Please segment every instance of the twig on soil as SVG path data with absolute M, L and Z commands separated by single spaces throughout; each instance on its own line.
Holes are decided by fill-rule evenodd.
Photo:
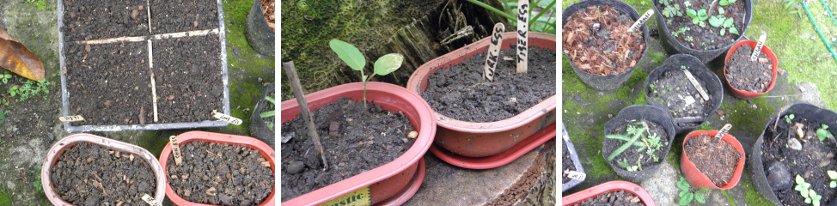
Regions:
M 151 40 L 148 40 L 148 44 L 149 64 L 150 79 L 152 95 L 153 107 L 153 112 L 154 122 L 158 122 L 158 109 L 157 105 L 158 97 L 156 91 L 156 86 L 155 77 L 153 69 L 153 55 L 152 44 Z
M 715 8 L 718 2 L 718 0 L 713 0 L 715 1 L 712 1 L 710 5 L 710 9 L 707 12 L 707 16 L 712 16 L 712 12 L 715 11 Z
M 328 164 L 324 153 L 324 149 L 321 143 L 320 138 L 317 132 L 317 128 L 315 124 L 307 103 L 305 99 L 301 84 L 298 76 L 296 70 L 292 61 L 288 62 L 284 62 L 282 66 L 286 73 L 290 82 L 294 95 L 300 107 L 300 114 L 303 118 L 307 125 L 308 134 L 312 139 L 316 149 L 319 153 L 324 167 L 323 169 L 324 171 L 328 169 Z

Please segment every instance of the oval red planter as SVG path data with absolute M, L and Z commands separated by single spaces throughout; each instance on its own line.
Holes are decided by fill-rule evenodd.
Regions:
M 726 185 L 720 186 L 715 185 L 709 178 L 697 169 L 693 162 L 690 161 L 685 150 L 682 151 L 681 160 L 681 171 L 688 182 L 697 187 L 726 190 L 735 187 L 738 183 L 741 177 L 745 163 L 745 153 L 743 148 L 739 141 L 733 136 L 728 133 L 722 137 L 722 141 L 726 142 L 732 146 L 739 152 L 740 156 L 739 160 L 736 164 L 733 175 Z M 682 148 L 684 148 L 689 139 L 703 135 L 715 136 L 718 131 L 716 130 L 695 130 L 686 135 L 683 141 Z
M 602 194 L 613 192 L 624 191 L 632 194 L 640 198 L 641 201 L 647 206 L 656 206 L 651 196 L 640 186 L 636 184 L 630 182 L 624 181 L 610 181 L 572 194 L 568 196 L 564 196 L 562 199 L 562 206 L 570 206 L 581 203 L 587 200 L 598 196 Z
M 725 80 L 727 84 L 731 89 L 733 95 L 738 98 L 747 100 L 748 99 L 752 99 L 765 94 L 769 93 L 773 88 L 777 79 L 778 65 L 778 59 L 772 51 L 767 45 L 764 45 L 761 51 L 763 53 L 769 58 L 772 64 L 772 78 L 766 90 L 762 92 L 754 92 L 743 90 L 739 90 L 733 87 L 729 80 L 727 76 L 727 66 L 731 57 L 735 52 L 737 48 L 743 45 L 747 45 L 752 48 L 756 48 L 757 42 L 752 40 L 741 40 L 735 44 L 729 49 L 725 58 L 723 72 Z
M 267 160 L 270 162 L 270 166 L 275 175 L 276 168 L 274 159 L 275 153 L 272 148 L 263 142 L 251 137 L 216 133 L 197 131 L 190 131 L 176 136 L 178 144 L 183 144 L 191 142 L 203 142 L 241 146 L 256 150 Z M 168 179 L 166 177 L 165 192 L 167 197 L 176 205 L 203 206 L 211 206 L 208 204 L 195 203 L 184 199 L 175 192 L 168 183 Z M 165 169 L 167 165 L 169 157 L 172 153 L 171 144 L 166 144 L 160 155 L 159 161 L 167 177 L 168 175 Z M 257 205 L 264 206 L 274 205 L 275 201 L 276 192 L 275 187 L 266 200 Z
M 369 186 L 373 204 L 386 202 L 396 205 L 402 204 L 414 195 L 422 181 L 424 172 L 422 157 L 428 150 L 433 141 L 436 130 L 436 126 L 430 106 L 419 96 L 408 91 L 402 87 L 386 83 L 370 82 L 367 85 L 367 101 L 371 102 L 388 111 L 399 111 L 405 115 L 419 134 L 412 146 L 403 154 L 393 161 L 379 167 L 297 197 L 282 203 L 282 205 L 317 205 Z M 340 85 L 306 95 L 307 102 L 310 109 L 314 110 L 342 98 L 346 98 L 362 102 L 363 88 L 363 83 L 349 83 Z M 295 99 L 281 102 L 281 122 L 292 121 L 299 113 L 299 105 Z
M 462 121 L 434 112 L 439 129 L 436 135 L 436 145 L 454 154 L 466 157 L 475 158 L 487 157 L 503 153 L 529 137 L 538 138 L 534 134 L 555 123 L 556 97 L 553 95 L 536 105 L 510 118 L 493 122 L 472 122 Z M 490 42 L 490 38 L 485 38 L 476 42 L 429 61 L 418 68 L 411 76 L 407 84 L 407 89 L 416 94 L 421 94 L 427 87 L 429 78 L 439 69 L 446 69 L 467 59 L 477 54 L 486 52 Z M 552 50 L 556 49 L 555 35 L 539 33 L 530 33 L 528 40 L 530 46 Z M 502 33 L 503 37 L 502 48 L 509 49 L 512 43 L 517 42 L 517 34 L 513 32 Z
M 87 143 L 99 145 L 112 150 L 133 154 L 145 161 L 152 169 L 156 179 L 156 190 L 153 196 L 158 203 L 162 203 L 165 193 L 165 176 L 162 167 L 153 154 L 141 147 L 127 143 L 99 136 L 82 133 L 78 133 L 67 136 L 55 143 L 53 145 L 48 152 L 40 174 L 42 187 L 46 196 L 53 205 L 68 206 L 73 205 L 63 200 L 54 190 L 51 180 L 50 172 L 53 166 L 66 149 L 79 143 Z

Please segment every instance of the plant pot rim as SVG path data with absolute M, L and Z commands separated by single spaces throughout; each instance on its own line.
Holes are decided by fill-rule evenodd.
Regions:
M 577 151 L 576 151 L 572 142 L 569 138 L 569 136 L 563 123 L 561 124 L 562 132 L 562 138 L 569 154 L 570 154 L 572 162 L 577 172 L 585 173 L 582 165 L 579 159 Z M 562 183 L 562 192 L 563 192 L 572 188 L 584 181 L 586 179 L 586 175 L 584 179 L 579 180 L 573 179 L 566 183 Z M 566 168 L 561 168 L 564 169 Z
M 389 103 L 400 103 L 416 110 L 416 121 L 413 126 L 419 134 L 410 148 L 394 160 L 383 165 L 351 177 L 307 193 L 282 203 L 282 204 L 295 205 L 321 204 L 362 188 L 387 179 L 400 173 L 419 162 L 432 144 L 437 129 L 432 110 L 428 104 L 417 95 L 408 91 L 402 87 L 388 83 L 376 82 L 367 82 L 367 98 L 373 99 L 375 92 L 390 95 L 394 97 L 378 102 Z M 308 94 L 304 97 L 309 105 L 326 100 L 331 97 L 336 97 L 344 96 L 349 93 L 361 93 L 363 89 L 363 83 L 355 82 L 336 86 Z M 299 105 L 295 98 L 281 102 L 282 122 L 290 121 L 294 116 L 288 115 L 290 111 L 299 110 Z
M 562 198 L 562 205 L 567 206 L 577 204 L 600 195 L 612 192 L 625 191 L 639 198 L 647 206 L 654 206 L 656 205 L 649 193 L 640 186 L 635 183 L 619 180 L 602 183 L 598 185 L 575 193 Z
M 162 167 L 153 154 L 141 147 L 127 143 L 95 135 L 83 133 L 79 133 L 66 136 L 55 143 L 49 150 L 46 158 L 42 166 L 41 174 L 41 185 L 45 194 L 51 203 L 55 205 L 72 205 L 62 199 L 53 189 L 51 177 L 50 173 L 53 165 L 68 147 L 74 145 L 81 143 L 86 143 L 98 145 L 111 150 L 115 150 L 136 155 L 145 161 L 151 169 L 155 176 L 156 186 L 155 192 L 153 197 L 158 203 L 162 203 L 165 196 L 165 176 Z
M 729 43 L 721 45 L 716 49 L 696 49 L 686 45 L 678 39 L 670 34 L 672 32 L 660 32 L 664 34 L 674 40 L 677 45 L 690 51 L 699 52 L 717 51 L 721 51 L 725 50 L 734 44 L 738 41 L 742 40 L 752 20 L 753 10 L 753 4 L 752 0 L 744 0 L 743 3 L 744 3 L 745 19 L 744 25 L 740 32 L 740 35 L 733 41 Z M 655 15 L 660 23 L 660 19 L 664 21 L 667 18 L 663 16 L 661 11 L 658 7 L 658 0 L 652 0 L 651 8 L 655 10 Z M 662 27 L 667 31 L 674 31 L 669 28 L 667 24 L 663 24 Z M 719 54 L 713 58 L 709 60 L 716 59 Z M 747 5 L 748 1 L 750 3 L 748 7 Z
M 778 59 L 772 51 L 767 45 L 763 45 L 761 52 L 767 56 L 771 60 L 772 77 L 770 82 L 767 88 L 762 92 L 753 92 L 744 90 L 740 90 L 736 88 L 731 84 L 727 71 L 728 64 L 732 56 L 735 52 L 740 46 L 747 45 L 752 48 L 756 47 L 757 43 L 756 41 L 743 39 L 736 43 L 729 49 L 725 58 L 723 70 L 724 79 L 729 86 L 735 96 L 744 99 L 751 99 L 756 97 L 762 95 L 769 93 L 774 87 L 777 80 L 778 66 Z
M 490 122 L 474 122 L 458 120 L 444 115 L 437 112 L 431 108 L 432 113 L 434 114 L 437 125 L 444 128 L 455 131 L 477 134 L 484 134 L 501 132 L 516 129 L 541 117 L 555 110 L 557 103 L 557 96 L 553 95 L 537 104 L 514 116 L 506 119 Z M 477 50 L 486 50 L 490 42 L 490 37 L 487 37 L 429 61 L 418 67 L 408 80 L 407 89 L 414 94 L 419 95 L 424 92 L 421 85 L 432 76 L 436 68 L 468 53 Z M 535 45 L 531 40 L 550 41 L 555 42 L 555 35 L 535 32 L 529 32 L 529 46 Z M 507 32 L 502 34 L 503 38 L 503 42 L 517 42 L 517 32 Z M 421 96 L 421 101 L 425 101 Z
M 526 138 L 522 141 L 502 153 L 486 157 L 475 158 L 458 155 L 446 150 L 440 146 L 434 144 L 430 148 L 430 152 L 434 154 L 439 159 L 452 165 L 463 168 L 476 170 L 489 169 L 500 167 L 512 162 L 518 158 L 524 155 L 548 141 L 552 139 L 556 136 L 555 123 L 547 126 L 542 130 L 533 135 Z
M 723 105 L 724 93 L 723 84 L 718 76 L 713 72 L 695 55 L 681 53 L 668 56 L 664 62 L 649 72 L 643 87 L 646 99 L 651 99 L 649 88 L 653 80 L 652 76 L 666 71 L 662 70 L 667 70 L 678 69 L 673 67 L 677 59 L 681 59 L 691 61 L 699 66 L 699 68 L 690 67 L 687 69 L 692 70 L 692 74 L 697 80 L 702 80 L 701 75 L 702 73 L 706 73 L 710 79 L 704 80 L 702 85 L 706 90 L 707 94 L 711 97 L 712 104 L 703 106 L 704 111 L 700 112 L 703 119 L 695 122 L 697 120 L 692 120 L 682 117 L 676 117 L 672 116 L 672 120 L 677 134 L 694 129 L 698 126 L 682 126 L 681 123 L 700 123 L 708 121 L 711 116 Z M 671 114 L 671 111 L 663 105 L 659 105 L 649 100 L 646 104 L 661 107 Z M 714 86 L 718 86 L 717 91 L 710 88 Z
M 724 134 L 721 140 L 732 146 L 738 152 L 740 156 L 734 170 L 733 174 L 727 184 L 720 186 L 714 185 L 709 178 L 700 171 L 689 158 L 685 148 L 686 144 L 690 138 L 696 137 L 705 134 L 714 137 L 718 132 L 718 130 L 696 130 L 687 134 L 684 138 L 682 145 L 683 150 L 682 154 L 681 171 L 684 168 L 694 168 L 696 178 L 699 178 L 695 181 L 703 181 L 710 182 L 711 187 L 706 187 L 706 188 L 726 190 L 733 188 L 737 185 L 741 178 L 746 160 L 746 155 L 741 144 L 735 137 L 728 133 Z M 693 183 L 691 184 L 697 186 L 697 185 Z M 686 179 L 690 181 L 690 178 Z

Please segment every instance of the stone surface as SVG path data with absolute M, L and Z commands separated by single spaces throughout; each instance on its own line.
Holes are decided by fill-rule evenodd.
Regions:
M 673 205 L 677 204 L 676 199 L 680 190 L 676 186 L 680 173 L 679 168 L 675 168 L 667 162 L 664 162 L 658 169 L 654 178 L 650 178 L 644 181 L 640 184 L 651 196 L 657 205 Z

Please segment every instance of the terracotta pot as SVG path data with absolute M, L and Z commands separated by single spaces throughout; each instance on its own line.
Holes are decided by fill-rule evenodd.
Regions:
M 569 206 L 581 203 L 589 199 L 599 196 L 599 195 L 613 192 L 624 191 L 634 195 L 640 198 L 641 202 L 648 206 L 655 206 L 654 202 L 650 195 L 640 186 L 636 184 L 630 182 L 624 181 L 610 181 L 578 192 L 568 196 L 564 196 L 562 199 L 562 206 Z
M 534 138 L 534 134 L 555 123 L 556 96 L 552 96 L 517 115 L 507 119 L 493 122 L 470 122 L 458 120 L 441 114 L 434 111 L 436 121 L 439 127 L 435 143 L 442 148 L 454 154 L 470 158 L 482 158 L 500 154 L 508 150 L 529 137 Z M 429 78 L 440 69 L 446 69 L 463 61 L 477 54 L 486 52 L 490 42 L 489 37 L 476 42 L 429 61 L 418 68 L 411 76 L 407 84 L 407 88 L 411 93 L 420 94 L 427 88 Z M 529 33 L 529 46 L 552 50 L 556 48 L 555 35 L 540 33 Z M 516 32 L 503 33 L 502 49 L 510 49 L 511 44 L 517 40 Z
M 87 143 L 99 145 L 105 148 L 135 155 L 146 162 L 153 171 L 156 179 L 156 189 L 153 197 L 159 203 L 163 203 L 165 188 L 164 184 L 165 178 L 163 170 L 160 164 L 150 152 L 138 146 L 127 143 L 89 134 L 80 133 L 67 136 L 57 142 L 51 147 L 43 164 L 41 174 L 41 183 L 45 194 L 51 203 L 54 205 L 68 206 L 72 204 L 66 202 L 56 193 L 53 187 L 50 173 L 53 166 L 64 151 L 79 143 Z
M 393 161 L 381 166 L 319 189 L 313 191 L 282 203 L 282 205 L 318 205 L 362 189 L 369 188 L 372 204 L 387 202 L 396 205 L 402 204 L 411 198 L 420 185 L 423 178 L 422 156 L 426 153 L 433 141 L 436 130 L 436 126 L 430 106 L 418 96 L 401 87 L 387 83 L 369 82 L 367 86 L 367 101 L 377 105 L 386 110 L 401 112 L 408 118 L 412 125 L 419 134 L 412 146 L 403 154 Z M 363 83 L 350 83 L 333 87 L 306 95 L 306 99 L 310 109 L 314 110 L 342 98 L 346 98 L 357 101 L 362 101 Z M 282 123 L 293 120 L 299 113 L 299 105 L 295 99 L 281 102 L 281 119 Z
M 770 48 L 764 45 L 761 51 L 764 54 L 769 58 L 772 64 L 772 78 L 766 90 L 762 92 L 754 92 L 743 90 L 739 90 L 733 87 L 727 75 L 727 66 L 732 56 L 735 52 L 737 48 L 743 45 L 747 45 L 752 48 L 756 48 L 757 42 L 752 40 L 741 40 L 731 47 L 727 53 L 724 63 L 724 67 L 723 72 L 725 81 L 729 86 L 731 90 L 733 95 L 738 98 L 747 100 L 755 98 L 762 95 L 769 93 L 773 88 L 777 79 L 778 65 L 778 60 L 777 58 Z
M 530 151 L 542 145 L 556 136 L 555 124 L 546 127 L 542 130 L 527 138 L 515 145 L 511 148 L 499 154 L 493 155 L 488 157 L 476 158 L 467 157 L 453 154 L 435 145 L 431 146 L 430 151 L 441 160 L 455 166 L 470 169 L 490 169 L 499 167 L 507 164 L 526 154 Z
M 687 181 L 696 187 L 716 189 L 726 190 L 737 186 L 742 174 L 745 163 L 745 152 L 738 140 L 733 136 L 728 133 L 722 137 L 722 141 L 726 142 L 736 149 L 740 155 L 740 157 L 737 163 L 732 177 L 725 185 L 718 186 L 713 183 L 707 176 L 700 172 L 693 162 L 689 160 L 688 156 L 685 149 L 683 149 L 681 157 L 681 171 L 684 175 Z M 718 130 L 696 130 L 687 134 L 683 140 L 682 147 L 685 148 L 686 144 L 690 138 L 695 138 L 701 135 L 708 135 L 713 137 L 717 134 Z
M 247 148 L 257 150 L 264 158 L 270 162 L 271 169 L 275 174 L 276 168 L 274 159 L 275 153 L 271 147 L 257 139 L 250 137 L 224 134 L 198 131 L 192 131 L 181 134 L 176 137 L 178 143 L 182 145 L 191 142 L 202 142 L 233 145 L 247 147 Z M 204 206 L 211 206 L 208 204 L 204 204 L 191 202 L 179 196 L 172 188 L 167 179 L 166 180 L 165 191 L 166 195 L 171 201 L 177 205 Z M 163 149 L 160 155 L 159 161 L 167 178 L 168 174 L 165 169 L 172 151 L 171 144 L 167 144 Z M 275 187 L 266 200 L 257 205 L 262 206 L 274 205 L 274 200 L 276 191 Z

